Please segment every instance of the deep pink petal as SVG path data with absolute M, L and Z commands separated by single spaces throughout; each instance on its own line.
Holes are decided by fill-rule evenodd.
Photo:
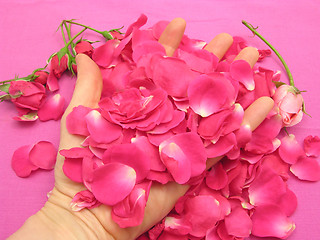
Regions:
M 232 77 L 233 78 L 238 81 L 240 82 L 250 91 L 254 90 L 255 86 L 255 83 L 253 77 L 253 71 L 251 67 L 247 61 L 243 60 L 239 60 L 232 62 L 232 63 L 230 67 L 230 73 Z
M 281 208 L 275 205 L 263 205 L 265 206 L 260 206 L 256 208 L 251 218 L 252 218 L 253 227 L 252 228 L 252 234 L 259 237 L 277 237 L 283 239 L 287 238 L 291 234 L 295 228 L 295 224 L 288 218 Z
M 282 161 L 282 160 L 278 154 L 273 153 L 265 156 L 261 159 L 261 164 L 262 166 L 266 166 L 273 170 L 274 171 L 285 180 L 287 180 L 289 177 L 289 164 L 286 163 Z
M 66 176 L 73 181 L 77 182 L 82 183 L 83 179 L 82 174 L 82 158 L 65 158 L 63 166 L 63 171 Z
M 149 54 L 160 54 L 164 56 L 166 55 L 165 49 L 164 48 L 161 44 L 156 41 L 152 41 L 148 40 L 150 41 L 145 41 L 141 43 L 134 47 L 132 56 L 134 61 L 137 62 L 138 62 L 139 58 L 142 56 Z
M 234 134 L 232 133 L 231 133 L 227 135 L 219 138 L 218 142 L 217 142 L 214 144 L 212 143 L 206 147 L 207 156 L 210 158 L 221 156 L 229 152 L 236 144 L 236 139 Z
M 290 170 L 295 176 L 302 180 L 313 181 L 319 181 L 320 179 L 320 165 L 316 158 L 304 156 L 305 157 L 301 157 L 295 164 L 291 165 Z
M 143 221 L 146 204 L 148 198 L 151 185 L 152 181 L 147 181 L 136 185 L 128 196 L 123 200 L 117 204 L 113 206 L 111 214 L 114 221 L 122 228 L 130 227 L 140 225 Z
M 233 86 L 228 79 L 226 79 L 222 74 L 218 73 L 209 75 L 202 75 L 190 82 L 188 89 L 188 93 L 190 106 L 194 112 L 198 114 L 203 117 L 207 117 L 214 113 L 218 112 L 233 105 L 235 96 L 235 91 Z
M 278 150 L 279 150 L 279 154 L 283 161 L 289 164 L 293 164 L 301 157 L 305 155 L 305 154 L 302 148 L 296 139 L 295 135 L 291 134 L 286 136 L 281 139 L 281 144 Z
M 59 94 L 56 94 L 52 96 L 48 98 L 47 98 L 45 102 L 38 111 L 38 114 L 39 118 L 41 121 L 56 120 L 60 119 L 64 112 L 65 108 L 65 101 L 64 97 Z
M 79 211 L 85 208 L 91 209 L 99 206 L 101 203 L 98 202 L 92 193 L 88 190 L 84 190 L 77 193 L 73 198 L 70 204 L 71 209 L 74 211 Z
M 66 118 L 66 126 L 67 128 L 69 133 L 74 134 L 85 136 L 87 136 L 91 133 L 88 132 L 87 125 L 85 118 L 85 117 L 92 109 L 81 105 L 80 106 L 74 107 L 71 113 L 70 112 Z
M 248 215 L 248 211 L 240 207 L 237 207 L 232 209 L 231 213 L 225 218 L 225 223 L 226 229 L 229 235 L 232 235 L 236 237 L 247 237 L 251 234 L 252 226 L 252 222 L 250 216 Z
M 185 217 L 190 221 L 192 230 L 191 228 L 190 234 L 196 237 L 203 237 L 207 234 L 205 233 L 214 226 L 220 217 L 221 211 L 219 207 L 219 203 L 213 196 L 205 195 L 199 195 L 186 200 L 184 209 L 185 213 Z
M 89 133 L 93 140 L 99 143 L 109 143 L 119 138 L 122 134 L 122 128 L 119 126 L 110 122 L 103 118 L 99 111 L 95 110 L 93 110 L 85 116 Z
M 57 155 L 57 151 L 55 147 L 51 142 L 45 141 L 40 141 L 34 145 L 29 154 L 29 160 L 36 166 L 37 166 L 42 169 L 50 170 L 54 168 L 56 160 Z
M 188 219 L 186 218 L 173 215 L 168 215 L 164 220 L 165 225 L 165 229 L 164 230 L 171 233 L 179 235 L 187 235 L 191 230 L 191 225 Z
M 110 163 L 102 166 L 94 170 L 94 175 L 92 183 L 91 182 L 92 192 L 97 200 L 107 205 L 114 205 L 126 198 L 130 193 L 134 187 L 136 180 L 136 173 L 133 168 L 123 164 L 114 162 L 115 163 Z
M 147 154 L 140 149 L 139 149 L 137 145 L 129 143 L 130 144 L 125 144 L 115 145 L 111 147 L 106 150 L 103 156 L 103 162 L 107 164 L 107 163 L 111 163 L 116 162 L 121 163 L 127 165 L 131 167 L 135 170 L 137 182 L 141 182 L 148 174 L 150 170 L 150 160 Z
M 304 149 L 307 156 L 311 156 L 316 157 L 320 156 L 320 138 L 317 136 L 312 136 L 310 135 L 304 139 Z
M 282 178 L 278 175 L 272 170 L 266 167 L 264 167 L 264 168 L 251 184 L 249 188 L 249 194 L 250 202 L 252 205 L 259 206 L 267 204 L 277 204 L 280 199 L 282 195 L 286 193 L 286 185 Z
M 147 133 L 156 134 L 161 134 L 165 133 L 171 129 L 179 125 L 185 118 L 185 114 L 184 112 L 175 110 L 173 113 L 172 120 L 168 122 L 164 123 L 161 124 L 157 126 Z
M 153 70 L 153 80 L 155 84 L 165 90 L 168 94 L 174 97 L 183 97 L 187 96 L 187 91 L 190 81 L 194 78 L 195 74 L 188 66 L 185 62 L 177 58 L 169 57 L 165 58 L 161 57 L 154 63 Z
M 156 171 L 150 170 L 146 179 L 158 182 L 162 184 L 165 184 L 169 182 L 174 181 L 174 180 L 171 174 L 166 171 Z
M 54 73 L 50 71 L 49 75 L 48 75 L 46 88 L 50 91 L 53 92 L 58 90 L 59 88 L 58 78 L 54 75 Z
M 35 170 L 39 168 L 29 161 L 29 153 L 32 147 L 31 145 L 27 145 L 17 148 L 13 154 L 11 162 L 11 166 L 17 176 L 22 177 L 28 177 L 34 169 Z
M 159 171 L 164 171 L 166 168 L 162 162 L 160 158 L 159 151 L 159 149 L 150 143 L 147 137 L 143 136 L 138 137 L 133 139 L 133 144 L 134 144 L 142 151 L 148 156 L 150 163 L 150 170 Z
M 92 155 L 88 149 L 89 148 L 76 147 L 74 147 L 70 149 L 63 149 L 58 152 L 63 156 L 67 158 L 82 158 L 86 156 Z
M 189 132 L 191 133 L 184 133 L 175 135 L 161 143 L 159 147 L 160 155 L 163 162 L 166 166 L 168 170 L 172 175 L 177 182 L 182 184 L 188 181 L 190 177 L 199 176 L 204 170 L 207 157 L 201 138 L 197 134 Z
M 37 120 L 38 118 L 37 112 L 36 111 L 33 111 L 29 112 L 29 113 L 18 116 L 13 117 L 13 119 L 17 121 L 28 122 L 32 122 Z
M 209 172 L 206 178 L 206 182 L 207 186 L 214 190 L 219 190 L 225 187 L 228 182 L 228 177 L 226 172 L 223 168 L 222 164 L 220 162 L 215 165 L 212 168 Z
M 287 188 L 287 189 L 286 193 L 282 196 L 279 204 L 280 208 L 284 211 L 287 216 L 291 216 L 295 211 L 297 207 L 297 198 L 294 192 Z
M 114 55 L 115 48 L 118 46 L 119 42 L 119 40 L 113 39 L 112 40 L 108 40 L 106 43 L 95 49 L 94 50 L 92 56 L 92 58 L 99 66 L 104 67 L 109 67 L 112 62 Z

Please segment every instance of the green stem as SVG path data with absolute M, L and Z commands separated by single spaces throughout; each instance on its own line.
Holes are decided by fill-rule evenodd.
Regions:
M 289 80 L 291 86 L 294 86 L 294 83 L 293 78 L 288 66 L 287 65 L 283 58 L 277 50 L 263 37 L 257 32 L 255 28 L 252 27 L 252 25 L 243 20 L 242 22 L 246 27 L 252 31 L 254 35 L 256 35 L 271 48 L 273 52 L 277 55 L 284 67 L 288 76 Z
M 65 47 L 68 47 L 73 41 L 74 40 L 86 30 L 87 28 L 86 27 L 83 29 L 71 38 L 67 44 L 66 43 Z
M 96 32 L 103 35 L 107 40 L 113 39 L 112 35 L 108 32 L 110 31 L 102 31 L 98 30 L 86 25 L 75 22 L 69 20 L 65 20 L 65 22 L 69 22 L 68 23 L 76 25 L 81 26 L 88 29 Z
M 66 40 L 63 28 L 63 25 L 61 25 L 61 29 L 63 40 L 65 44 L 67 43 Z

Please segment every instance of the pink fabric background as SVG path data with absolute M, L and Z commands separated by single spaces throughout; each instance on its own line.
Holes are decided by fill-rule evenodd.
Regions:
M 193 1 L 181 0 L 174 1 L 112 0 L 96 0 L 90 1 L 68 0 L 0 0 L 0 81 L 12 78 L 17 74 L 24 76 L 28 75 L 35 69 L 44 65 L 47 58 L 62 47 L 62 40 L 60 32 L 54 32 L 62 20 L 74 18 L 80 22 L 102 30 L 114 28 L 124 25 L 126 27 L 143 13 L 149 17 L 148 26 L 160 20 L 170 20 L 176 17 L 184 17 L 187 21 L 186 34 L 191 37 L 210 41 L 212 37 L 221 32 L 226 32 L 246 38 L 253 46 L 267 48 L 258 38 L 252 38 L 252 33 L 241 24 L 242 18 L 255 26 L 259 25 L 259 32 L 269 40 L 278 49 L 285 59 L 291 70 L 298 88 L 308 92 L 303 94 L 308 112 L 313 118 L 305 116 L 302 122 L 293 128 L 289 129 L 289 133 L 294 133 L 301 142 L 305 136 L 312 135 L 320 135 L 320 80 L 319 51 L 320 28 L 320 1 L 313 0 L 280 1 L 276 0 L 262 1 L 246 0 L 242 1 L 204 0 Z M 12 170 L 10 165 L 11 157 L 15 149 L 23 145 L 34 143 L 41 140 L 49 140 L 57 146 L 59 138 L 59 122 L 51 121 L 47 122 L 21 123 L 11 119 L 17 114 L 12 104 L 6 102 L 0 104 L 0 150 L 1 154 L 0 165 L 0 239 L 6 238 L 20 227 L 27 218 L 41 208 L 46 200 L 46 195 L 54 185 L 53 171 L 37 171 L 27 179 L 18 178 Z M 289 186 L 296 194 L 298 198 L 298 207 L 293 217 L 297 228 L 289 239 L 293 240 L 310 239 L 320 239 L 319 225 L 320 221 L 320 182 L 314 183 L 299 181 L 293 175 L 289 182 Z M 61 87 L 60 93 L 69 100 L 76 80 L 65 74 L 60 81 Z M 277 58 L 273 55 L 264 61 L 263 65 L 275 70 L 285 71 Z M 92 38 L 92 33 L 86 32 L 87 38 Z M 282 80 L 287 80 L 284 72 Z

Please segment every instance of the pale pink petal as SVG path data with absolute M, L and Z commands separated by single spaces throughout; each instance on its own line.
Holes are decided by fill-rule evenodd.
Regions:
M 131 167 L 135 170 L 136 178 L 136 182 L 141 182 L 148 174 L 150 170 L 150 161 L 148 155 L 140 149 L 134 144 L 128 143 L 130 144 L 125 144 L 115 145 L 111 147 L 106 150 L 103 156 L 103 161 L 105 164 L 110 163 L 116 162 L 121 163 L 127 165 Z
M 225 218 L 225 223 L 226 229 L 229 235 L 232 235 L 236 237 L 247 237 L 251 234 L 252 226 L 252 222 L 250 216 L 248 215 L 248 211 L 240 207 L 237 207 L 232 209 L 231 213 L 227 216 Z
M 94 175 L 92 183 L 91 182 L 92 192 L 97 200 L 107 205 L 114 205 L 126 198 L 130 193 L 134 187 L 136 180 L 136 173 L 134 169 L 126 165 L 119 163 L 113 162 L 115 163 L 110 163 L 102 166 L 94 170 Z
M 206 182 L 207 186 L 214 190 L 219 190 L 225 187 L 228 182 L 228 177 L 226 172 L 223 168 L 222 164 L 220 162 L 216 164 L 215 164 L 209 172 L 207 176 L 206 177 Z
M 286 239 L 293 231 L 295 229 L 295 225 L 286 215 L 281 208 L 275 205 L 263 205 L 265 206 L 260 206 L 255 209 L 251 218 L 253 223 L 252 232 L 253 236 L 264 237 L 277 237 L 282 239 Z
M 163 89 L 170 95 L 174 97 L 187 97 L 187 92 L 188 86 L 190 81 L 194 78 L 195 74 L 188 66 L 185 62 L 177 58 L 169 57 L 164 58 L 160 56 L 157 61 L 152 64 L 154 64 L 153 69 L 153 80 L 155 84 Z
M 56 160 L 57 155 L 57 151 L 55 147 L 51 142 L 45 141 L 40 141 L 33 146 L 29 154 L 29 160 L 36 166 L 37 166 L 42 169 L 50 170 L 54 168 Z
M 215 227 L 212 228 L 207 231 L 205 239 L 208 240 L 221 240 L 221 239 L 217 232 L 217 228 Z
M 65 108 L 65 101 L 64 97 L 59 94 L 56 94 L 47 98 L 45 102 L 38 111 L 38 114 L 40 121 L 56 120 L 60 119 L 64 112 Z
M 66 126 L 68 130 L 69 133 L 74 134 L 85 136 L 87 136 L 91 133 L 88 132 L 87 125 L 85 118 L 85 116 L 93 109 L 80 105 L 78 106 L 73 108 L 72 112 L 68 114 L 68 115 L 66 118 Z
M 17 176 L 22 177 L 28 177 L 31 173 L 34 170 L 38 169 L 38 166 L 36 166 L 32 163 L 29 160 L 29 153 L 32 147 L 31 145 L 27 145 L 17 148 L 13 154 L 11 162 L 11 166 Z
M 65 158 L 63 166 L 63 171 L 66 176 L 73 181 L 77 182 L 82 183 L 83 179 L 82 174 L 82 158 Z
M 111 215 L 113 220 L 122 228 L 130 227 L 140 225 L 143 221 L 146 204 L 148 198 L 151 185 L 152 181 L 146 181 L 136 185 L 128 196 L 123 200 L 112 207 Z
M 177 182 L 182 184 L 187 182 L 190 177 L 198 176 L 204 171 L 206 163 L 207 156 L 201 138 L 197 134 L 189 132 L 191 133 L 184 133 L 175 135 L 161 143 L 159 147 L 160 155 L 161 159 L 166 166 L 168 170 L 172 175 Z
M 104 118 L 102 116 L 99 111 L 95 110 L 93 110 L 87 114 L 85 118 L 87 123 L 88 130 L 93 140 L 99 143 L 109 143 L 119 138 L 122 134 L 122 128 L 119 126 L 108 121 Z
M 240 82 L 250 91 L 254 90 L 255 86 L 255 83 L 253 77 L 253 71 L 251 67 L 247 61 L 243 60 L 239 60 L 232 62 L 232 63 L 230 67 L 230 73 L 233 79 L 234 79 Z
M 98 202 L 92 193 L 88 190 L 84 190 L 77 193 L 73 198 L 70 204 L 71 209 L 74 211 L 79 211 L 85 208 L 91 209 L 99 206 L 101 203 Z
M 307 156 L 311 156 L 316 157 L 320 156 L 320 138 L 317 136 L 312 136 L 310 135 L 304 139 L 304 149 Z
M 282 195 L 286 193 L 286 185 L 282 178 L 278 175 L 271 169 L 264 167 L 258 176 L 254 180 L 249 187 L 249 197 L 251 205 L 259 206 L 267 204 L 277 204 L 280 199 Z
M 289 164 L 293 164 L 301 157 L 305 155 L 305 154 L 302 148 L 296 139 L 295 135 L 291 134 L 290 134 L 288 135 L 287 135 L 281 139 L 281 144 L 279 148 L 279 154 L 282 160 L 287 163 Z
M 227 80 L 222 74 L 218 73 L 208 75 L 202 75 L 190 82 L 188 89 L 188 93 L 190 106 L 194 112 L 198 114 L 203 117 L 207 117 L 214 113 L 218 112 L 233 105 L 235 98 L 235 91 L 233 86 L 228 79 Z
M 316 158 L 304 156 L 299 159 L 298 160 L 295 164 L 291 165 L 290 170 L 295 176 L 302 180 L 311 181 L 319 181 L 320 179 L 320 165 Z
M 219 206 L 219 202 L 212 196 L 206 195 L 200 195 L 190 198 L 188 198 L 185 202 L 184 210 L 185 214 L 185 218 L 189 220 L 191 224 L 191 229 L 190 234 L 196 237 L 204 237 L 207 231 L 213 227 L 219 219 L 221 214 L 221 210 Z

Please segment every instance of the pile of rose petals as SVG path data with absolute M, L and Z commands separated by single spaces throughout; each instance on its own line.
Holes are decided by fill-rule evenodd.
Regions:
M 159 223 L 138 239 L 242 239 L 249 236 L 287 238 L 296 227 L 290 218 L 297 206 L 296 196 L 289 188 L 287 182 L 291 172 L 301 180 L 320 181 L 320 166 L 317 159 L 320 153 L 320 139 L 316 136 L 308 136 L 301 147 L 292 133 L 279 139 L 279 133 L 284 126 L 292 126 L 301 120 L 302 97 L 294 95 L 288 90 L 289 86 L 276 89 L 275 82 L 280 80 L 280 73 L 266 69 L 259 63 L 252 69 L 244 60 L 232 61 L 245 45 L 245 40 L 234 36 L 234 43 L 220 62 L 213 54 L 203 49 L 205 42 L 184 36 L 180 45 L 173 57 L 165 57 L 165 50 L 158 40 L 168 22 L 162 21 L 147 29 L 140 28 L 147 22 L 147 17 L 143 15 L 130 26 L 124 36 L 118 36 L 93 50 L 90 55 L 100 68 L 103 78 L 104 88 L 98 108 L 94 109 L 82 106 L 75 107 L 67 118 L 68 132 L 86 137 L 81 147 L 61 150 L 60 154 L 65 157 L 63 172 L 73 181 L 83 183 L 87 189 L 75 195 L 71 203 L 71 208 L 76 211 L 86 208 L 92 208 L 104 204 L 112 206 L 112 219 L 122 228 L 139 225 L 143 221 L 144 211 L 152 183 L 156 182 L 164 184 L 172 181 L 190 185 L 188 192 L 177 202 L 173 210 Z M 244 111 L 251 103 L 262 96 L 275 97 L 276 107 L 253 133 L 242 123 Z M 27 169 L 20 175 L 25 175 L 41 164 L 32 158 L 28 147 L 24 147 L 12 162 L 23 161 Z M 207 171 L 206 164 L 207 159 L 224 155 L 224 158 Z M 260 50 L 260 61 L 271 53 L 267 50 Z

